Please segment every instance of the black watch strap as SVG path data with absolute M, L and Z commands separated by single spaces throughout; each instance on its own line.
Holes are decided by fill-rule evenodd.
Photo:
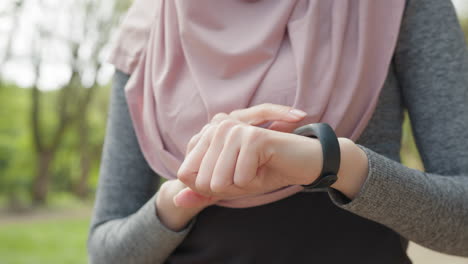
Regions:
M 341 159 L 340 149 L 337 137 L 335 133 L 331 127 L 326 123 L 315 123 L 313 124 L 309 124 L 295 129 L 293 133 L 299 135 L 316 138 L 320 141 L 322 147 L 323 157 L 323 165 L 322 170 L 319 177 L 315 181 L 310 184 L 302 185 L 304 188 L 309 189 L 326 188 L 331 186 L 337 180 L 337 176 L 340 165 L 340 157 Z

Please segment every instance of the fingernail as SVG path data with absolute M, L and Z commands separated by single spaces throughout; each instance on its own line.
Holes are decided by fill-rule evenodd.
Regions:
M 291 109 L 289 112 L 290 114 L 296 118 L 302 118 L 306 116 L 307 114 L 307 113 L 301 110 L 295 109 Z

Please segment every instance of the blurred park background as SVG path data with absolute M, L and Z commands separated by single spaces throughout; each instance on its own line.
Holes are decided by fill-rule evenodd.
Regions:
M 101 151 L 105 130 L 109 89 L 114 68 L 105 62 L 118 25 L 132 0 L 1 0 L 0 5 L 0 264 L 45 263 L 86 263 L 86 241 L 89 221 L 98 174 Z M 416 264 L 447 263 L 468 263 L 467 259 L 445 256 L 411 244 L 409 253 Z M 409 126 L 405 123 L 402 154 L 403 160 L 408 166 L 422 169 Z M 453 0 L 464 29 L 468 33 L 468 0 Z

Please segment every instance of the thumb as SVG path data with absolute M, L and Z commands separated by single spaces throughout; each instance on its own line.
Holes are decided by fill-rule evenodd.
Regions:
M 173 200 L 175 205 L 179 207 L 186 208 L 193 208 L 206 207 L 216 202 L 217 200 L 216 198 L 212 196 L 210 197 L 204 196 L 194 191 L 187 187 L 182 190 L 176 195 L 175 195 Z

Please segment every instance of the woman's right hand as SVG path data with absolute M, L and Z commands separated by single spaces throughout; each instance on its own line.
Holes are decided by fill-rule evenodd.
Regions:
M 185 228 L 192 218 L 205 208 L 217 202 L 219 198 L 203 196 L 195 192 L 189 190 L 184 183 L 179 180 L 169 180 L 164 182 L 159 189 L 156 199 L 156 213 L 160 221 L 168 228 L 174 231 L 179 231 Z M 176 205 L 176 201 L 174 198 L 180 193 L 185 193 L 182 197 L 184 204 L 188 204 L 189 206 L 184 208 Z

